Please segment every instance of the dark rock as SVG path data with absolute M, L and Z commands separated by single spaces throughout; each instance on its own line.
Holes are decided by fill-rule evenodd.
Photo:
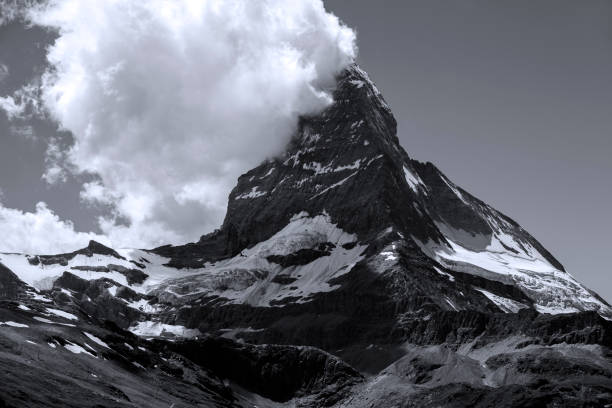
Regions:
M 273 283 L 277 283 L 283 285 L 287 285 L 292 283 L 296 281 L 298 279 L 287 275 L 277 275 L 270 281 Z
M 22 296 L 28 287 L 29 286 L 24 283 L 9 269 L 0 262 L 0 299 L 17 299 Z
M 256 346 L 238 343 L 225 339 L 208 337 L 197 341 L 185 341 L 171 344 L 170 348 L 197 363 L 253 392 L 276 401 L 284 402 L 296 397 L 313 396 L 318 406 L 330 406 L 344 398 L 351 387 L 363 381 L 363 377 L 356 371 L 335 357 L 320 350 L 310 347 L 279 346 L 269 345 Z
M 268 261 L 278 264 L 285 268 L 298 265 L 305 265 L 319 258 L 330 255 L 332 249 L 336 247 L 334 244 L 328 242 L 319 244 L 316 248 L 307 248 L 301 249 L 293 253 L 286 255 L 271 255 L 267 257 Z

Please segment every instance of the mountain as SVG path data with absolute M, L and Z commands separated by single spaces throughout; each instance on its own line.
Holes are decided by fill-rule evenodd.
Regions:
M 241 176 L 229 196 L 227 214 L 221 228 L 193 243 L 146 250 L 112 249 L 95 242 L 76 252 L 57 255 L 0 254 L 0 345 L 1 382 L 0 405 L 11 406 L 306 406 L 367 407 L 512 406 L 604 406 L 612 403 L 612 308 L 599 296 L 576 281 L 550 253 L 520 225 L 454 184 L 432 164 L 412 160 L 399 144 L 393 114 L 369 76 L 354 64 L 339 76 L 333 104 L 318 116 L 304 117 L 282 157 L 270 159 Z

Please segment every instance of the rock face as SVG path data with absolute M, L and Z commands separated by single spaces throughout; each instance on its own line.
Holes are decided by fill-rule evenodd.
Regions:
M 333 104 L 318 116 L 303 118 L 283 157 L 270 159 L 240 177 L 229 197 L 227 214 L 221 228 L 194 243 L 143 250 L 115 250 L 93 242 L 85 249 L 62 255 L 30 256 L 0 253 L 0 261 L 15 274 L 0 274 L 0 289 L 8 300 L 0 316 L 8 327 L 2 344 L 9 345 L 27 337 L 29 326 L 51 362 L 60 346 L 69 351 L 83 349 L 78 358 L 90 371 L 103 366 L 107 377 L 95 383 L 101 406 L 113 397 L 118 406 L 156 406 L 142 395 L 167 374 L 173 378 L 160 393 L 160 406 L 198 406 L 194 401 L 206 401 L 202 406 L 341 406 L 345 407 L 430 406 L 604 406 L 612 403 L 612 308 L 605 301 L 576 281 L 546 249 L 518 224 L 454 184 L 432 164 L 412 160 L 398 143 L 395 119 L 377 88 L 359 67 L 353 65 L 339 76 Z M 95 331 L 104 345 L 81 336 Z M 110 375 L 128 379 L 126 387 L 115 384 Z M 40 385 L 43 395 L 54 394 L 46 382 Z M 29 401 L 13 394 L 4 403 Z M 34 376 L 46 368 L 37 366 L 23 376 Z M 83 370 L 70 366 L 75 379 Z M 112 363 L 95 361 L 101 354 Z M 64 398 L 54 406 L 70 406 Z
M 4 300 L 13 299 L 18 299 L 27 289 L 27 285 L 22 282 L 12 271 L 0 263 L 0 299 Z

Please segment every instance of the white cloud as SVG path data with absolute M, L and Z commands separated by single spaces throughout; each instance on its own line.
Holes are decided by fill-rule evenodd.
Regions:
M 49 71 L 44 75 L 41 87 L 43 105 L 62 128 L 73 133 L 74 144 L 69 151 L 57 152 L 50 147 L 48 181 L 60 180 L 66 167 L 77 173 L 94 174 L 100 180 L 83 188 L 82 199 L 114 205 L 114 216 L 100 220 L 101 227 L 116 246 L 147 246 L 192 240 L 220 225 L 226 206 L 226 198 L 238 175 L 264 159 L 280 152 L 294 130 L 299 115 L 315 113 L 329 105 L 335 76 L 355 58 L 355 34 L 325 10 L 321 0 L 148 0 L 125 0 L 90 2 L 75 0 L 52 0 L 46 6 L 31 9 L 29 19 L 35 24 L 58 29 L 60 35 L 48 50 Z M 29 100 L 8 97 L 0 101 L 10 115 L 18 116 Z M 117 218 L 130 221 L 130 228 L 118 225 Z
M 47 183 L 52 184 L 60 182 L 65 182 L 67 177 L 66 160 L 66 156 L 65 149 L 63 149 L 59 138 L 55 137 L 49 137 L 47 147 L 45 154 L 45 159 L 46 169 L 42 177 Z
M 34 212 L 28 212 L 7 208 L 0 204 L 0 230 L 2 234 L 0 241 L 0 252 L 20 252 L 37 254 L 46 253 L 50 254 L 67 252 L 86 246 L 89 240 L 93 239 L 103 243 L 110 244 L 108 238 L 92 233 L 76 232 L 72 223 L 68 221 L 63 221 L 42 202 L 37 204 Z
M 24 119 L 34 115 L 42 114 L 40 103 L 40 96 L 41 89 L 34 83 L 29 83 L 18 90 L 12 95 L 0 97 L 0 109 L 3 109 L 10 120 L 17 119 Z

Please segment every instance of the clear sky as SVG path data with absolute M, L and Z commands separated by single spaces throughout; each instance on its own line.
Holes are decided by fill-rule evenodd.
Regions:
M 612 280 L 608 261 L 612 227 L 612 159 L 612 2 L 602 0 L 480 1 L 396 0 L 376 1 L 354 0 L 325 0 L 326 7 L 357 32 L 360 63 L 384 94 L 396 116 L 400 140 L 412 158 L 433 162 L 459 185 L 520 223 L 563 263 L 569 272 L 611 302 Z M 50 185 L 40 178 L 45 171 L 49 136 L 69 144 L 71 136 L 58 133 L 53 122 L 37 119 L 10 122 L 0 113 L 0 186 L 3 206 L 33 212 L 37 201 L 45 201 L 61 219 L 73 220 L 77 230 L 99 232 L 96 216 L 110 212 L 105 206 L 84 204 L 79 195 L 83 183 L 96 178 L 82 174 L 68 177 L 67 182 Z M 5 76 L 0 64 L 0 95 L 8 95 L 45 70 L 45 48 L 54 37 L 51 33 L 14 22 L 0 27 L 0 63 L 8 68 Z

